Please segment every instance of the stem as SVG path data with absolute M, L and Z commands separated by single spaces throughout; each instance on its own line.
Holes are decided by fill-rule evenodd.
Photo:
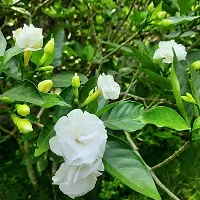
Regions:
M 89 96 L 81 106 L 82 108 L 86 106 L 90 103 L 96 99 L 101 95 L 101 91 L 99 90 L 95 91 L 91 96 Z
M 125 17 L 124 19 L 119 25 L 116 29 L 116 30 L 113 36 L 111 41 L 114 40 L 115 42 L 116 36 L 118 32 L 126 21 L 131 13 L 131 12 L 134 7 L 135 1 L 137 0 L 133 0 L 132 4 L 128 13 Z
M 176 196 L 164 185 L 162 183 L 157 177 L 149 166 L 144 162 L 144 163 L 152 177 L 157 185 L 165 191 L 172 199 L 177 200 L 181 200 Z M 143 160 L 139 152 L 137 147 L 131 138 L 129 133 L 128 132 L 124 132 L 127 139 L 134 151 L 139 157 Z
M 186 141 L 188 142 L 185 142 L 183 146 L 182 146 L 176 151 L 175 152 L 175 153 L 166 159 L 162 162 L 152 167 L 151 170 L 153 170 L 153 171 L 165 165 L 166 164 L 167 164 L 176 158 L 190 146 L 190 141 Z

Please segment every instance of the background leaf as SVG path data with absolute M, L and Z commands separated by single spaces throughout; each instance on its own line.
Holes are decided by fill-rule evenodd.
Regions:
M 0 32 L 0 56 L 3 56 L 7 45 L 7 42 L 3 35 L 1 31 Z

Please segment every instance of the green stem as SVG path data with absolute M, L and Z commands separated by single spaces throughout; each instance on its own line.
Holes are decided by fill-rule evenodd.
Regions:
M 82 108 L 86 106 L 90 103 L 96 99 L 101 95 L 101 91 L 99 90 L 95 91 L 91 96 L 89 96 L 81 106 Z

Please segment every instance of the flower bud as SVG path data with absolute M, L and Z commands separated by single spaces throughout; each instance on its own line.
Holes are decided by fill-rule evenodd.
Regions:
M 4 102 L 8 104 L 10 104 L 14 102 L 8 97 L 3 97 L 2 101 L 3 99 L 3 103 Z
M 44 49 L 44 53 L 48 54 L 52 54 L 54 51 L 54 38 L 51 38 L 51 41 L 50 39 L 46 45 L 45 45 Z
M 186 96 L 181 96 L 182 99 L 187 102 L 194 104 L 196 104 L 196 102 L 192 95 L 190 93 L 186 93 Z
M 81 87 L 80 86 L 80 79 L 77 73 L 75 73 L 74 77 L 72 79 L 72 87 L 77 88 Z
M 160 19 L 163 19 L 166 15 L 167 13 L 165 11 L 161 11 L 157 13 L 157 17 Z
M 104 21 L 104 17 L 103 19 L 102 15 L 98 15 L 97 14 L 96 19 L 97 24 L 102 24 Z
M 19 105 L 21 104 L 16 104 L 16 109 L 18 114 L 22 116 L 28 116 L 26 115 L 30 114 L 30 110 L 29 106 L 25 105 L 27 104 Z
M 53 85 L 53 82 L 50 80 L 45 80 L 41 82 L 38 84 L 38 90 L 43 93 L 48 93 L 51 89 Z
M 200 68 L 200 60 L 196 61 L 192 63 L 192 67 L 196 70 L 199 70 Z
M 158 23 L 158 25 L 166 27 L 172 24 L 170 23 L 173 21 L 165 19 L 163 20 L 162 21 Z
M 54 67 L 52 66 L 44 66 L 46 67 L 41 67 L 36 70 L 38 71 L 53 71 Z
M 17 125 L 17 123 L 22 119 L 16 116 L 18 115 L 13 114 L 12 113 L 11 117 L 15 125 Z
M 152 1 L 151 4 L 149 4 L 148 8 L 147 8 L 149 12 L 152 12 L 154 8 L 154 3 Z
M 21 133 L 24 133 L 25 134 L 33 131 L 32 124 L 26 119 L 21 119 L 16 123 L 18 124 L 16 124 Z

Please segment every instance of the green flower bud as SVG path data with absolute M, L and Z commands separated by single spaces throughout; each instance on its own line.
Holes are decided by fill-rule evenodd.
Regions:
M 165 11 L 161 11 L 157 13 L 157 17 L 160 19 L 163 19 L 166 15 L 167 13 Z
M 16 104 L 16 109 L 18 114 L 22 116 L 28 116 L 26 115 L 30 114 L 30 110 L 29 106 L 25 105 L 27 104 L 19 105 L 21 104 Z
M 75 73 L 74 77 L 72 79 L 72 86 L 75 88 L 79 88 L 80 86 L 80 79 L 77 73 Z
M 162 21 L 158 23 L 158 25 L 166 27 L 172 24 L 170 23 L 173 21 L 165 19 L 163 20 Z
M 97 15 L 95 21 L 96 19 L 96 23 L 99 24 L 103 24 L 104 20 L 105 19 L 101 16 L 103 15 Z
M 152 12 L 154 8 L 154 3 L 152 1 L 151 4 L 149 4 L 148 8 L 147 8 L 149 12 Z
M 182 99 L 187 102 L 194 104 L 196 104 L 196 102 L 192 95 L 190 93 L 186 93 L 186 96 L 181 96 Z
M 45 80 L 41 82 L 38 84 L 38 90 L 43 93 L 48 93 L 51 89 L 53 85 L 53 82 L 50 80 Z
M 33 131 L 32 124 L 26 119 L 21 119 L 16 123 L 18 124 L 16 124 L 20 132 L 26 134 Z
M 44 66 L 46 67 L 41 67 L 36 70 L 38 71 L 53 71 L 54 67 L 52 66 Z
M 54 38 L 51 38 L 50 42 L 49 40 L 48 42 L 45 46 L 44 49 L 44 53 L 48 54 L 52 54 L 54 51 Z
M 200 68 L 200 60 L 196 61 L 192 63 L 192 67 L 196 70 L 199 70 Z
M 4 102 L 8 104 L 10 104 L 14 102 L 8 97 L 3 97 L 2 101 L 3 99 L 3 103 Z
M 13 114 L 12 113 L 11 117 L 15 125 L 17 125 L 17 123 L 22 119 L 16 116 L 18 115 Z

